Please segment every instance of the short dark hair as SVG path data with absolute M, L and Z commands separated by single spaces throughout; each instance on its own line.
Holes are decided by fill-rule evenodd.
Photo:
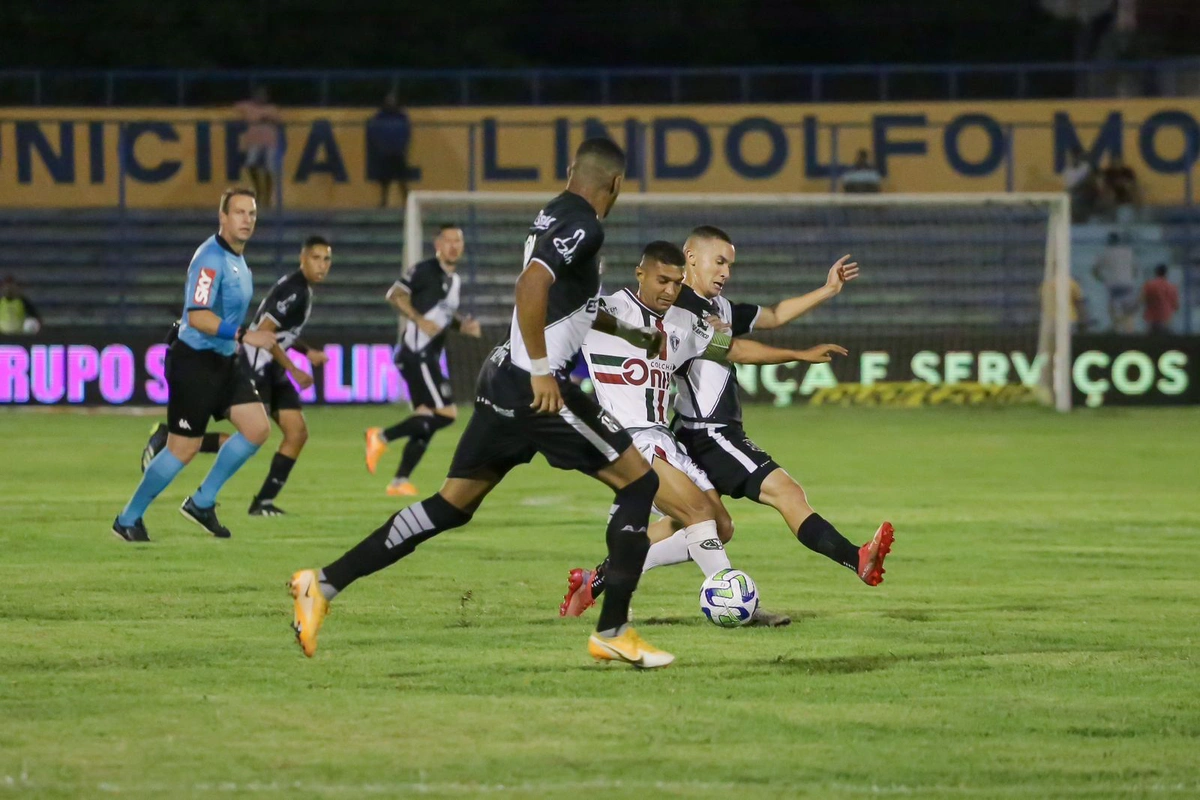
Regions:
M 229 202 L 232 197 L 237 196 L 248 196 L 256 200 L 258 195 L 255 190 L 249 187 L 243 186 L 230 186 L 225 189 L 221 196 L 219 207 L 221 213 L 228 213 Z
M 331 247 L 330 242 L 325 237 L 318 235 L 311 235 L 304 240 L 302 249 L 307 250 L 313 247 L 322 245 L 324 246 Z
M 648 259 L 670 266 L 684 267 L 686 263 L 686 258 L 681 248 L 670 242 L 662 240 L 651 241 L 644 249 L 642 256 L 643 260 Z
M 438 224 L 438 235 L 448 230 L 462 230 L 462 226 L 455 222 L 447 221 Z
M 721 229 L 710 225 L 703 225 L 695 228 L 691 232 L 690 237 L 705 239 L 717 239 L 730 244 L 734 244 L 727 233 Z
M 616 174 L 623 174 L 626 166 L 626 157 L 622 148 L 612 141 L 603 137 L 588 138 L 580 144 L 575 154 L 576 161 L 585 160 L 590 160 Z
M 1167 273 L 1168 269 L 1167 265 L 1165 264 L 1160 264 L 1155 267 L 1154 274 L 1159 277 L 1165 277 Z

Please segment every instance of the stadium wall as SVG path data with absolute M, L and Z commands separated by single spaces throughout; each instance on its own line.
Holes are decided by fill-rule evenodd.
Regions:
M 1191 203 L 1200 151 L 1200 99 L 1053 100 L 1049 101 L 703 106 L 430 108 L 412 109 L 413 139 L 410 156 L 413 189 L 556 191 L 564 179 L 572 148 L 586 135 L 609 134 L 632 153 L 629 188 L 636 191 L 739 192 L 829 191 L 860 149 L 867 150 L 883 175 L 885 191 L 1048 191 L 1062 188 L 1057 175 L 1076 143 L 1100 161 L 1119 152 L 1137 172 L 1146 202 L 1157 204 Z M 30 108 L 0 111 L 0 205 L 11 207 L 202 207 L 211 205 L 220 187 L 240 177 L 245 156 L 239 142 L 244 125 L 230 110 Z M 284 109 L 281 196 L 286 207 L 331 209 L 370 206 L 377 201 L 377 189 L 369 182 L 365 130 L 369 109 Z
M 836 337 L 852 354 L 831 365 L 742 366 L 739 370 L 739 383 L 745 400 L 783 406 L 805 403 L 886 406 L 960 405 L 1005 405 L 1035 402 L 1043 363 L 1027 348 L 1025 337 L 963 334 L 914 334 L 883 339 L 876 337 Z M 164 405 L 168 396 L 162 369 L 166 346 L 148 336 L 100 337 L 93 331 L 55 331 L 36 342 L 0 338 L 0 406 L 93 406 Z M 1072 376 L 1076 406 L 1200 404 L 1200 337 L 1167 337 L 1080 335 L 1075 337 Z M 341 334 L 323 339 L 330 361 L 317 371 L 314 386 L 300 393 L 307 405 L 407 402 L 406 388 L 392 365 L 390 337 L 382 331 L 378 336 Z M 473 397 L 476 374 L 492 344 L 505 334 L 493 329 L 481 340 L 453 340 L 448 356 L 455 395 L 463 402 Z M 765 337 L 770 342 L 806 347 L 796 331 L 779 331 Z M 294 351 L 289 355 L 304 369 L 310 369 L 304 356 Z M 630 366 L 629 375 L 647 374 Z

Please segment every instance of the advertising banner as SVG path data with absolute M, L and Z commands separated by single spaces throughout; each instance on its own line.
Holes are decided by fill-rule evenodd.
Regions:
M 1040 397 L 1045 358 L 1029 351 L 1026 337 L 914 334 L 897 337 L 832 337 L 850 350 L 850 355 L 827 365 L 739 366 L 738 379 L 744 400 L 783 407 L 795 404 L 901 406 L 966 405 L 1007 405 L 1036 402 Z M 0 338 L 0 406 L 72 405 L 87 406 L 162 405 L 168 398 L 163 366 L 166 346 L 151 337 L 100 338 L 86 331 L 61 331 L 34 339 Z M 1200 403 L 1200 337 L 1148 337 L 1099 335 L 1075 337 L 1072 374 L 1075 407 L 1126 405 L 1179 405 Z M 407 402 L 407 389 L 393 365 L 389 333 L 357 336 L 341 334 L 325 339 L 329 363 L 317 371 L 314 386 L 300 393 L 305 403 L 331 405 Z M 471 403 L 477 372 L 492 345 L 504 335 L 502 331 L 486 331 L 482 340 L 452 339 L 447 365 L 458 402 Z M 803 333 L 790 330 L 784 337 L 798 347 Z M 309 370 L 305 357 L 293 351 L 292 360 Z M 630 364 L 630 376 L 650 373 Z
M 882 175 L 884 192 L 1056 191 L 1063 187 L 1058 175 L 1076 146 L 1103 167 L 1111 155 L 1121 155 L 1136 173 L 1146 203 L 1183 203 L 1200 159 L 1200 99 L 1145 99 L 839 104 L 481 108 L 423 108 L 411 110 L 410 186 L 428 190 L 559 191 L 574 148 L 587 136 L 608 135 L 629 151 L 628 190 L 662 192 L 824 192 L 863 149 Z M 229 109 L 30 109 L 0 110 L 0 205 L 23 207 L 199 207 L 211 205 L 224 186 L 245 177 L 244 123 Z M 326 209 L 374 206 L 378 198 L 367 150 L 366 125 L 370 109 L 283 109 L 278 171 L 285 207 Z

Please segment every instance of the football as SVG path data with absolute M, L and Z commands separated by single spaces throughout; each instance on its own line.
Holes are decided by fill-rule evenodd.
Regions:
M 716 626 L 731 628 L 746 624 L 751 618 L 758 606 L 758 592 L 755 584 L 748 574 L 736 569 L 723 569 L 705 580 L 700 591 L 700 607 L 705 616 Z

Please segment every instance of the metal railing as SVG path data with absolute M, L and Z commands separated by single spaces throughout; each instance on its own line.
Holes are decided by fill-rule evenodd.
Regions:
M 131 69 L 97 70 L 0 69 L 0 106 L 194 106 L 227 103 L 246 96 L 256 84 L 269 86 L 274 101 L 289 105 L 354 107 L 376 105 L 387 91 L 396 91 L 408 106 L 673 104 L 1027 99 L 1079 97 L 1187 96 L 1200 90 L 1200 58 L 1151 61 L 925 65 L 779 66 L 688 68 L 389 70 L 149 70 Z

